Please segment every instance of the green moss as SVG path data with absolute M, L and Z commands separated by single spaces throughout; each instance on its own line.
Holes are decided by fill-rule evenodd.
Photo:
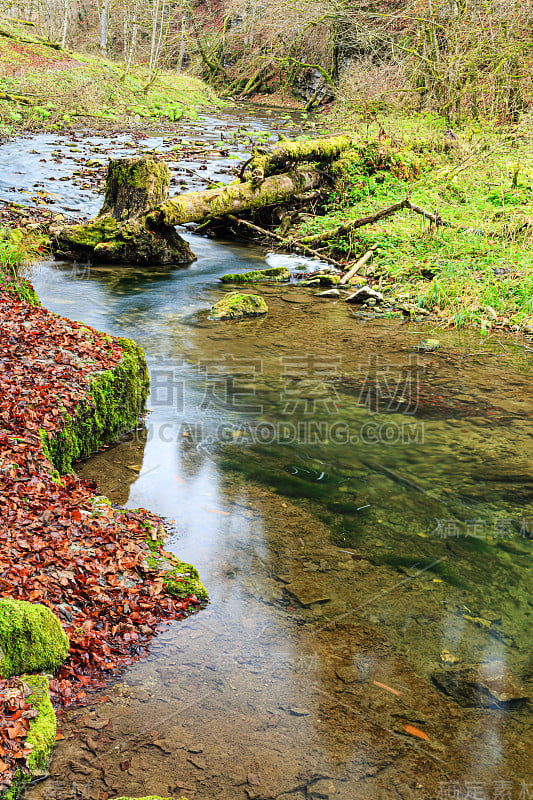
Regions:
M 69 648 L 69 641 L 56 617 L 46 606 L 2 597 L 0 601 L 0 647 L 1 651 L 0 672 L 3 678 L 28 672 L 52 671 L 61 665 L 66 658 Z
M 89 400 L 79 403 L 74 417 L 65 416 L 63 430 L 49 437 L 45 432 L 41 432 L 44 451 L 60 474 L 70 471 L 73 461 L 88 456 L 106 444 L 117 439 L 120 435 L 134 428 L 145 406 L 149 383 L 149 377 L 144 354 L 140 347 L 131 340 L 120 338 L 119 342 L 123 352 L 123 358 L 113 371 L 108 370 L 95 375 L 92 379 L 89 391 Z
M 230 273 L 225 275 L 220 278 L 221 282 L 226 283 L 250 283 L 262 281 L 270 281 L 281 282 L 290 280 L 290 270 L 285 267 L 278 267 L 267 269 L 255 270 L 242 273 Z
M 50 700 L 48 680 L 44 675 L 22 675 L 21 678 L 33 692 L 25 700 L 38 712 L 38 716 L 31 720 L 26 744 L 34 747 L 28 759 L 28 773 L 22 773 L 19 769 L 15 774 L 13 783 L 5 796 L 5 800 L 15 800 L 24 784 L 29 782 L 36 771 L 42 771 L 46 770 L 55 741 L 56 735 L 56 716 Z
M 267 313 L 268 307 L 264 299 L 258 295 L 248 294 L 242 294 L 235 292 L 228 294 L 212 307 L 211 319 L 217 320 L 238 318 L 248 316 L 252 316 L 261 315 Z
M 180 561 L 177 565 L 174 560 L 170 561 L 159 550 L 160 543 L 148 538 L 147 543 L 151 552 L 146 561 L 149 568 L 165 572 L 164 585 L 169 593 L 178 598 L 186 598 L 194 595 L 200 600 L 208 600 L 208 593 L 201 581 L 198 570 L 191 564 Z
M 334 286 L 340 283 L 340 276 L 335 274 L 324 274 L 318 276 L 320 285 L 327 286 Z

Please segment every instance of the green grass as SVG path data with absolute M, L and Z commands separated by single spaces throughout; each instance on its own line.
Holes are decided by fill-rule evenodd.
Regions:
M 29 236 L 27 232 L 16 229 L 9 230 L 4 228 L 0 228 L 0 288 L 6 290 L 12 295 L 33 305 L 37 305 L 39 301 L 31 285 L 24 277 L 24 269 L 42 257 L 45 246 L 43 237 L 35 236 Z
M 200 109 L 220 104 L 208 86 L 196 77 L 168 71 L 162 72 L 148 85 L 147 67 L 133 67 L 126 76 L 123 65 L 94 56 L 55 50 L 36 40 L 32 43 L 19 43 L 5 37 L 0 37 L 0 89 L 11 96 L 21 96 L 31 101 L 32 105 L 8 100 L 0 100 L 0 121 L 5 135 L 20 129 L 62 129 L 79 123 L 81 117 L 95 127 L 108 124 L 150 121 L 172 122 L 183 118 L 196 119 Z M 28 30 L 11 25 L 11 32 L 28 37 Z M 3 19 L 2 28 L 9 27 Z
M 293 237 L 315 233 L 374 212 L 408 196 L 411 201 L 451 223 L 451 227 L 433 228 L 421 216 L 406 210 L 333 241 L 331 253 L 354 260 L 374 244 L 379 246 L 373 262 L 374 276 L 388 296 L 432 310 L 445 324 L 475 326 L 488 330 L 496 326 L 533 332 L 533 137 L 527 126 L 497 131 L 490 123 L 449 131 L 443 120 L 433 116 L 400 116 L 391 114 L 370 122 L 340 117 L 331 120 L 333 128 L 356 129 L 359 146 L 342 157 L 336 169 L 336 185 L 326 216 L 307 221 L 290 232 Z

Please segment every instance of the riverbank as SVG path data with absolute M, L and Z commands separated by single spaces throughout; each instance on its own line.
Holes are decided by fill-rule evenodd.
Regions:
M 71 471 L 73 460 L 89 456 L 136 426 L 143 412 L 149 383 L 143 351 L 131 340 L 114 338 L 44 310 L 30 284 L 8 271 L 3 263 L 0 275 L 0 336 L 2 395 L 0 406 L 0 575 L 0 596 L 42 604 L 54 611 L 71 643 L 67 659 L 49 682 L 51 698 L 57 708 L 85 702 L 87 688 L 102 687 L 119 669 L 144 655 L 153 636 L 169 621 L 183 618 L 208 597 L 195 568 L 163 550 L 164 522 L 144 509 L 134 511 L 117 509 L 98 493 L 96 484 L 81 480 Z
M 332 131 L 354 130 L 355 146 L 333 167 L 334 184 L 322 207 L 311 213 L 297 213 L 274 231 L 293 243 L 316 235 L 315 243 L 307 243 L 324 256 L 352 266 L 367 252 L 369 260 L 357 273 L 391 303 L 383 312 L 387 316 L 401 309 L 406 317 L 429 312 L 438 325 L 519 332 L 533 335 L 533 218 L 530 213 L 533 177 L 530 131 L 526 125 L 496 130 L 489 124 L 450 129 L 441 118 L 425 115 L 377 115 L 370 122 L 339 107 L 326 121 Z M 407 199 L 427 213 L 425 217 L 406 208 L 359 228 L 353 223 Z
M 166 125 L 181 119 L 196 119 L 200 110 L 220 107 L 220 102 L 210 88 L 196 77 L 167 70 L 158 72 L 154 78 L 150 78 L 146 67 L 134 66 L 126 72 L 125 65 L 92 55 L 72 52 L 47 42 L 32 34 L 30 27 L 2 19 L 3 34 L 0 38 L 0 136 L 10 136 L 24 131 L 63 130 L 84 124 L 100 130 L 120 124 L 122 129 L 144 129 L 147 124 Z

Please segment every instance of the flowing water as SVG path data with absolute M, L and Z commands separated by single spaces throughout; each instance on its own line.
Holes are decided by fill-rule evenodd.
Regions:
M 264 318 L 218 323 L 209 320 L 209 307 L 227 291 L 217 280 L 225 273 L 286 262 L 295 272 L 309 266 L 304 260 L 186 234 L 198 260 L 186 269 L 145 269 L 44 263 L 31 279 L 47 308 L 111 333 L 133 338 L 145 349 L 153 383 L 145 427 L 79 466 L 79 475 L 94 479 L 116 504 L 147 507 L 171 520 L 174 532 L 167 548 L 197 565 L 212 598 L 206 609 L 170 627 L 154 641 L 148 658 L 134 665 L 87 709 L 66 712 L 50 777 L 27 791 L 31 798 L 160 794 L 209 800 L 337 798 L 525 798 L 533 796 L 530 703 L 523 699 L 533 685 L 531 655 L 533 496 L 533 451 L 531 350 L 509 339 L 453 332 L 359 315 L 340 302 L 324 300 L 294 285 L 261 287 L 270 309 Z M 19 174 L 15 175 L 13 144 L 0 147 L 0 163 L 6 164 L 0 196 L 16 187 L 35 199 L 33 183 L 25 185 L 26 158 L 34 157 L 32 180 L 48 186 L 72 175 L 73 165 L 47 154 L 72 142 L 84 155 L 114 151 L 118 145 L 163 150 L 186 133 L 170 137 L 34 137 L 18 143 Z M 220 115 L 199 122 L 193 137 L 210 144 L 244 124 L 254 131 L 278 130 L 281 121 Z M 64 180 L 54 198 L 60 212 L 91 215 L 101 203 L 92 183 L 78 187 Z M 232 161 L 212 153 L 194 163 L 218 180 Z M 443 345 L 434 353 L 419 348 L 424 338 L 437 335 Z M 184 162 L 171 165 L 177 183 Z

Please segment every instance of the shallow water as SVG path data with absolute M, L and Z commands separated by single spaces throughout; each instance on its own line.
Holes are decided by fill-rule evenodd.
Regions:
M 533 454 L 531 352 L 508 339 L 486 338 L 359 316 L 342 303 L 320 300 L 297 286 L 261 287 L 270 309 L 265 318 L 218 324 L 208 321 L 209 307 L 224 291 L 217 279 L 224 273 L 259 267 L 286 257 L 264 255 L 258 248 L 186 235 L 199 260 L 183 271 L 43 264 L 32 280 L 46 307 L 106 331 L 134 338 L 146 351 L 152 379 L 151 411 L 144 429 L 79 466 L 80 475 L 98 480 L 103 492 L 121 505 L 146 507 L 174 521 L 175 533 L 167 547 L 197 565 L 212 597 L 209 606 L 184 622 L 172 624 L 155 642 L 147 659 L 135 665 L 89 709 L 68 712 L 49 778 L 28 792 L 35 798 L 84 792 L 89 796 L 157 794 L 203 798 L 357 798 L 468 797 L 497 797 L 502 787 L 514 798 L 532 778 L 530 705 L 487 708 L 455 702 L 431 680 L 450 658 L 460 666 L 501 660 L 531 691 L 531 537 L 533 533 Z M 443 346 L 433 354 L 417 349 L 427 335 L 438 336 Z M 306 263 L 288 259 L 296 271 Z

